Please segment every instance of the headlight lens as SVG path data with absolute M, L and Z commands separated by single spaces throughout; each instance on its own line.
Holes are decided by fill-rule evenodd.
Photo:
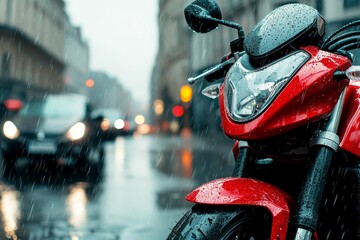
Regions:
M 20 134 L 20 132 L 13 122 L 9 121 L 6 121 L 3 126 L 3 132 L 6 137 L 10 139 L 16 139 Z
M 237 122 L 245 122 L 253 119 L 259 115 L 272 101 L 301 66 L 308 60 L 309 56 L 306 52 L 299 51 L 270 65 L 254 70 L 248 70 L 243 66 L 241 58 L 234 64 L 228 72 L 225 78 L 225 94 L 224 96 L 226 109 L 231 119 Z
M 79 122 L 75 124 L 67 131 L 66 137 L 70 140 L 72 140 L 72 141 L 81 139 L 85 134 L 86 127 L 84 123 L 80 122 Z

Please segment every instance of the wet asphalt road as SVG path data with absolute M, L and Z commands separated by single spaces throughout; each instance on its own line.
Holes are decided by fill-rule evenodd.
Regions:
M 177 136 L 157 136 L 149 136 L 118 138 L 113 142 L 106 143 L 106 161 L 104 169 L 100 170 L 94 166 L 89 172 L 75 174 L 70 168 L 53 167 L 36 163 L 20 162 L 13 177 L 9 178 L 2 177 L 0 181 L 0 239 L 19 239 L 38 240 L 51 239 L 58 240 L 69 239 L 73 240 L 88 239 L 119 239 L 124 240 L 165 239 L 176 222 L 192 205 L 184 200 L 185 195 L 200 184 L 218 177 L 223 177 L 231 175 L 233 164 L 231 152 L 232 141 L 216 138 L 211 139 L 192 136 L 185 138 Z

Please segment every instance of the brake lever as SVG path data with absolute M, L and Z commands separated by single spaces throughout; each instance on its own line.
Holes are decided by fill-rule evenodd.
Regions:
M 191 77 L 187 80 L 190 85 L 194 84 L 196 81 L 200 79 L 216 72 L 223 68 L 225 66 L 229 64 L 233 64 L 235 61 L 234 57 L 225 61 L 210 68 L 204 72 L 199 75 L 195 77 Z

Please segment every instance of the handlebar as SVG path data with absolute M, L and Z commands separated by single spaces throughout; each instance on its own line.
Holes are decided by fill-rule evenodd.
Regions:
M 206 70 L 204 72 L 197 76 L 188 78 L 188 80 L 187 80 L 190 85 L 194 84 L 196 81 L 204 77 L 206 78 L 207 76 L 212 75 L 218 76 L 221 71 L 225 70 L 225 66 L 231 65 L 235 62 L 235 58 L 231 58 Z M 212 79 L 206 79 L 209 81 L 216 79 L 214 78 Z
M 231 52 L 224 56 L 220 64 L 218 64 L 208 69 L 204 72 L 197 76 L 188 78 L 188 83 L 191 85 L 195 83 L 198 80 L 204 77 L 208 82 L 211 82 L 217 79 L 224 77 L 226 73 L 229 68 L 240 56 L 240 52 L 243 52 L 244 35 L 243 34 L 238 36 L 240 37 L 231 42 L 230 45 Z M 240 28 L 242 32 L 241 25 L 240 27 Z

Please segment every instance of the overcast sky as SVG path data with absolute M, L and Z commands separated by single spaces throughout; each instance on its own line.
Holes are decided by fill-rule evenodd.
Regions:
M 158 29 L 157 24 L 158 4 L 158 0 L 144 0 L 140 1 L 126 0 L 65 0 L 67 13 L 68 13 L 73 24 L 82 28 L 83 35 L 89 44 L 90 50 L 90 70 L 103 71 L 114 77 L 118 78 L 125 88 L 129 90 L 135 99 L 147 101 L 150 95 L 150 78 L 158 47 Z

